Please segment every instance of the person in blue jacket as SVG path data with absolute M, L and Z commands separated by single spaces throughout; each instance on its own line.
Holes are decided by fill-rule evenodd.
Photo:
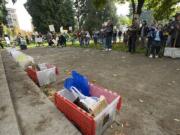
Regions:
M 158 58 L 159 56 L 160 51 L 163 41 L 163 33 L 161 29 L 161 25 L 158 25 L 155 29 L 152 34 L 152 39 L 153 39 L 151 47 L 151 53 L 149 57 L 151 58 L 155 57 L 153 58 Z

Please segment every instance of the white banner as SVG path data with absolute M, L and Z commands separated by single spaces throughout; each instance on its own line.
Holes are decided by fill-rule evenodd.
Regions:
M 49 29 L 51 32 L 55 32 L 55 30 L 54 25 L 49 25 Z
M 60 27 L 60 32 L 63 33 L 64 29 L 63 31 L 63 26 Z
M 72 27 L 69 27 L 69 31 L 72 31 L 73 30 Z

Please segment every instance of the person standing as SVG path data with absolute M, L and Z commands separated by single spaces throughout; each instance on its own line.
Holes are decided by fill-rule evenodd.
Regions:
M 98 34 L 95 30 L 93 37 L 95 46 L 97 46 L 98 40 Z
M 85 43 L 85 35 L 86 37 L 85 32 L 83 29 L 80 34 L 80 46 L 83 47 L 84 47 Z
M 153 41 L 153 34 L 155 30 L 155 27 L 153 23 L 152 25 L 148 27 L 148 31 L 147 38 L 148 39 L 146 49 L 146 56 L 149 56 L 151 48 Z
M 51 32 L 48 32 L 47 35 L 48 46 L 52 46 L 53 45 L 53 41 L 52 43 L 53 36 Z
M 7 47 L 10 47 L 11 42 L 9 37 L 6 33 L 4 36 L 6 43 Z
M 113 33 L 113 43 L 116 44 L 117 40 L 117 30 L 114 30 Z
M 87 30 L 86 32 L 85 39 L 85 43 L 86 47 L 88 47 L 90 42 L 91 37 L 89 32 Z
M 103 24 L 101 33 L 102 35 L 102 46 L 103 50 L 106 50 L 106 31 L 105 33 L 106 28 L 105 24 Z
M 106 47 L 107 47 L 106 51 L 111 51 L 112 49 L 112 43 L 113 29 L 113 25 L 112 21 L 109 20 L 107 23 L 106 30 L 105 29 L 106 35 Z
M 146 45 L 146 37 L 148 32 L 148 28 L 147 23 L 146 21 L 143 21 L 142 27 L 140 29 L 141 42 L 141 46 L 144 48 Z
M 28 35 L 25 36 L 27 45 L 29 45 L 30 44 Z
M 157 58 L 159 57 L 160 48 L 161 48 L 163 41 L 163 33 L 161 29 L 161 25 L 159 25 L 155 30 L 155 32 L 154 30 L 152 34 L 153 42 L 151 48 L 151 53 L 149 57 L 152 58 L 154 57 Z
M 3 26 L 1 22 L 0 25 L 0 45 L 2 49 L 4 48 L 3 43 L 2 45 L 3 35 Z
M 120 30 L 119 30 L 118 34 L 119 40 L 119 44 L 121 41 L 122 31 Z
M 136 44 L 137 36 L 139 28 L 137 21 L 137 19 L 135 18 L 132 25 L 130 27 L 128 31 L 129 31 L 128 47 L 130 49 L 128 51 L 131 53 L 135 53 L 136 49 Z
M 59 46 L 63 47 L 66 47 L 66 39 L 64 35 L 62 34 L 61 34 L 58 39 L 58 43 L 57 46 L 61 45 Z
M 18 45 L 20 46 L 21 44 L 21 33 L 19 33 L 16 39 Z
M 171 39 L 172 47 L 180 48 L 180 13 L 176 13 L 175 17 L 175 21 L 173 23 L 171 27 L 172 29 L 172 35 Z

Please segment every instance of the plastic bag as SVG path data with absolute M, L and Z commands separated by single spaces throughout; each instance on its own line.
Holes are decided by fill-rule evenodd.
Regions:
M 72 71 L 72 78 L 69 78 L 65 80 L 64 87 L 68 89 L 71 89 L 69 88 L 74 87 L 78 89 L 82 94 L 86 96 L 90 96 L 89 89 L 90 91 L 90 89 L 87 78 L 84 76 L 80 74 L 75 71 Z
M 47 69 L 42 71 L 38 71 L 37 74 L 38 81 L 40 86 L 46 85 L 56 81 L 56 72 L 55 67 L 53 68 Z

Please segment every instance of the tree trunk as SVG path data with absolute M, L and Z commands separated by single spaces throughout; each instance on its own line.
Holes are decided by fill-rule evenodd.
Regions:
M 140 15 L 142 11 L 142 8 L 144 4 L 145 0 L 138 0 L 137 10 L 136 13 Z
M 136 12 L 136 8 L 135 1 L 133 0 L 131 0 L 133 12 L 133 21 L 134 19 L 134 15 Z

